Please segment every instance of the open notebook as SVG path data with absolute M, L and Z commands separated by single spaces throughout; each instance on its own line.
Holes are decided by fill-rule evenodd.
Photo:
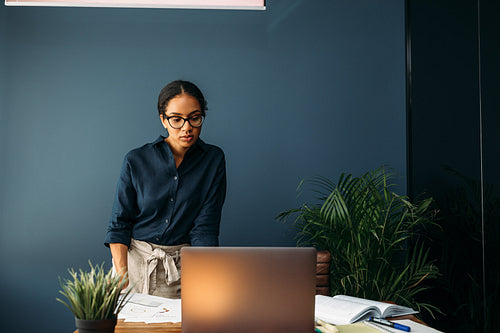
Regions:
M 316 256 L 316 250 L 311 248 L 215 247 L 183 247 L 181 254 L 181 269 L 182 329 L 183 333 L 273 332 L 310 333 L 314 331 L 314 307 Z

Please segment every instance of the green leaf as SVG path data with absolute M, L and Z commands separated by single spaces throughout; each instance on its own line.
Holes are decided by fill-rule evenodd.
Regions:
M 112 270 L 106 271 L 103 269 L 104 263 L 98 266 L 93 266 L 89 260 L 90 271 L 85 272 L 80 269 L 78 274 L 72 269 L 67 270 L 71 278 L 64 280 L 59 279 L 61 287 L 60 293 L 68 300 L 66 302 L 58 298 L 55 299 L 63 304 L 74 314 L 76 318 L 94 320 L 108 319 L 115 318 L 117 314 L 128 301 L 129 297 L 130 289 L 125 292 L 121 298 L 120 297 L 123 287 L 128 280 L 126 274 L 123 280 L 120 275 L 113 275 Z
M 428 253 L 419 242 L 414 241 L 418 236 L 415 230 L 435 224 L 430 208 L 433 202 L 432 197 L 412 204 L 409 199 L 392 191 L 394 174 L 389 171 L 387 167 L 383 166 L 359 177 L 342 173 L 337 182 L 322 176 L 304 179 L 297 188 L 301 191 L 308 188 L 317 195 L 317 203 L 304 203 L 301 207 L 282 212 L 276 217 L 279 221 L 289 224 L 296 232 L 298 246 L 311 246 L 331 252 L 331 294 L 344 294 L 371 299 L 392 301 L 431 312 L 438 311 L 435 307 L 419 301 L 417 296 L 430 287 L 430 283 L 438 277 L 437 268 L 428 260 Z

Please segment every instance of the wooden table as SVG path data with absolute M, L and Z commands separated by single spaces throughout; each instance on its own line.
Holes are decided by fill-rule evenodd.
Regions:
M 147 324 L 143 322 L 129 322 L 125 323 L 123 319 L 119 319 L 117 325 L 115 328 L 115 333 L 166 333 L 182 333 L 181 323 L 161 323 Z M 401 316 L 391 319 L 409 319 L 416 322 L 427 325 L 412 315 L 407 315 L 405 316 Z M 77 329 L 74 333 L 78 333 Z
M 117 325 L 114 332 L 117 333 L 178 333 L 182 333 L 181 323 L 159 323 L 147 324 L 143 322 L 129 322 L 125 323 L 123 319 L 117 321 Z M 73 332 L 78 333 L 78 329 Z
M 123 319 L 119 320 L 115 329 L 115 333 L 132 333 L 145 332 L 149 333 L 149 332 L 153 333 L 157 332 L 168 333 L 181 333 L 181 323 L 158 323 L 146 324 L 143 322 L 129 322 L 125 323 Z

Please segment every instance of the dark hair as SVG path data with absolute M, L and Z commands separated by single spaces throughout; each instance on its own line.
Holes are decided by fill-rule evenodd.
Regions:
M 207 103 L 200 89 L 194 84 L 192 82 L 180 80 L 176 80 L 166 85 L 161 91 L 158 98 L 158 109 L 159 115 L 164 115 L 166 110 L 165 110 L 170 100 L 179 95 L 185 93 L 197 99 L 200 105 L 200 111 L 204 117 L 207 109 Z

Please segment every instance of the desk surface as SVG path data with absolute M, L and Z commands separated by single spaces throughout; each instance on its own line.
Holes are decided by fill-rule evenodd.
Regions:
M 147 324 L 143 322 L 129 322 L 125 323 L 123 319 L 119 320 L 115 329 L 115 333 L 139 333 L 137 332 L 146 333 L 160 333 L 158 332 L 167 333 L 182 333 L 181 323 L 163 323 Z M 405 316 L 401 316 L 393 319 L 409 319 L 420 323 L 425 325 L 427 325 L 412 315 L 407 315 Z M 74 333 L 78 333 L 77 329 Z
M 130 322 L 126 323 L 122 320 L 119 320 L 115 329 L 115 333 L 132 333 L 145 332 L 150 333 L 148 332 L 154 333 L 158 332 L 167 333 L 181 333 L 181 323 L 163 323 L 159 324 L 159 323 L 150 324 L 140 323 L 136 323 Z
M 143 322 L 129 322 L 125 323 L 123 319 L 117 321 L 117 325 L 114 332 L 117 333 L 160 333 L 158 332 L 167 333 L 181 333 L 181 323 L 161 323 L 147 324 Z M 73 332 L 78 333 L 78 329 Z

